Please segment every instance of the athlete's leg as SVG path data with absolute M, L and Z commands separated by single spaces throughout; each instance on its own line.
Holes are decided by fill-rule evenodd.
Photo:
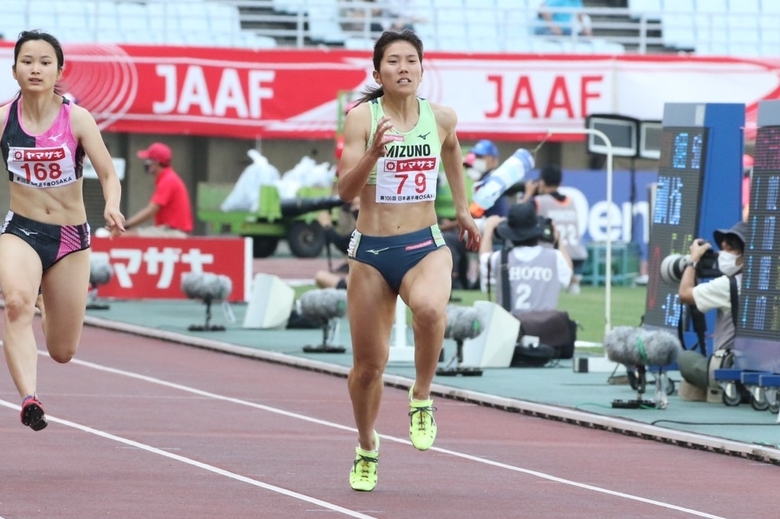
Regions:
M 11 234 L 3 234 L 0 238 L 0 284 L 5 302 L 3 343 L 6 360 L 11 376 L 21 397 L 35 394 L 37 381 L 37 348 L 32 325 L 33 318 L 35 314 L 35 304 L 41 282 L 42 268 L 39 256 L 31 246 L 20 238 Z
M 416 378 L 414 386 L 414 399 L 427 400 L 430 392 L 430 387 L 434 377 L 443 343 L 446 320 L 446 309 L 451 291 L 451 280 L 452 258 L 448 247 L 440 247 L 428 254 L 404 276 L 401 286 L 400 295 L 411 310 L 415 349 L 415 362 Z
M 374 267 L 351 259 L 350 264 L 350 281 L 347 288 L 347 303 L 353 354 L 353 364 L 348 377 L 348 386 L 359 436 L 359 444 L 362 449 L 369 451 L 375 450 L 374 426 L 379 410 L 383 387 L 382 376 L 388 360 L 390 335 L 393 326 L 397 296 L 388 286 L 384 278 Z
M 43 297 L 46 311 L 45 330 L 46 345 L 52 359 L 62 364 L 71 360 L 77 350 L 84 320 L 89 284 L 90 269 L 89 258 L 89 249 L 70 253 L 44 272 L 42 281 Z
M 42 293 L 39 292 L 36 299 L 35 306 L 40 311 L 41 321 L 41 326 L 45 336 L 46 323 L 46 319 L 45 308 Z

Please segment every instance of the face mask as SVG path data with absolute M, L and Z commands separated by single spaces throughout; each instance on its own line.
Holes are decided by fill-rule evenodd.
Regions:
M 472 164 L 471 169 L 475 170 L 479 175 L 484 174 L 487 170 L 487 164 L 485 159 L 481 158 L 475 158 Z
M 466 167 L 466 173 L 471 180 L 474 181 L 478 181 L 482 178 L 482 173 L 472 167 L 468 167 L 467 169 Z
M 724 251 L 720 251 L 718 257 L 717 264 L 718 268 L 724 275 L 733 276 L 741 270 L 741 265 L 735 265 L 739 255 Z

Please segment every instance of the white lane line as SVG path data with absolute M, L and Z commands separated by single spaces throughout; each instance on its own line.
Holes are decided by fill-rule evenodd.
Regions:
M 544 473 L 498 462 L 433 446 L 430 450 L 484 464 L 579 488 L 681 512 L 694 516 L 709 519 L 728 519 L 723 517 L 671 504 L 582 483 L 554 476 Z M 318 419 L 248 401 L 221 395 L 166 381 L 152 377 L 76 359 L 70 362 L 97 370 L 137 379 L 151 383 L 214 399 L 254 408 L 313 423 L 345 431 L 356 432 L 355 428 L 346 426 L 332 422 Z M 409 440 L 380 434 L 380 438 L 409 445 Z M 38 351 L 42 355 L 47 355 L 46 352 Z
M 508 470 L 522 473 L 543 479 L 600 493 L 615 496 L 660 507 L 685 513 L 698 517 L 710 519 L 728 519 L 723 517 L 671 504 L 603 488 L 587 484 L 561 478 L 537 471 L 522 468 L 450 450 L 433 447 L 428 450 L 434 450 L 443 453 L 469 460 L 474 461 Z
M 229 478 L 312 504 L 352 517 L 362 519 L 376 519 L 375 517 L 356 512 L 325 501 L 253 479 L 201 462 L 125 438 L 47 414 L 48 421 L 61 424 L 99 437 L 120 443 L 174 460 Z M 19 412 L 20 406 L 0 399 L 0 405 Z
M 356 428 L 341 425 L 331 422 L 318 419 L 272 407 L 244 400 L 213 393 L 147 376 L 114 368 L 112 368 L 77 359 L 72 359 L 69 363 L 85 366 L 93 369 L 123 376 L 178 390 L 213 399 L 251 407 L 289 417 L 302 420 L 329 427 L 351 432 L 357 432 Z M 48 356 L 48 353 L 39 351 L 41 355 Z

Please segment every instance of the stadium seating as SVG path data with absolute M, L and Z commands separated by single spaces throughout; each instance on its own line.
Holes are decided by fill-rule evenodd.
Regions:
M 131 1 L 79 0 L 14 0 L 4 3 L 0 20 L 0 33 L 7 39 L 14 39 L 19 32 L 26 29 L 40 29 L 53 33 L 64 43 L 91 43 L 178 44 L 195 45 L 267 48 L 276 46 L 276 39 L 258 36 L 254 32 L 242 30 L 239 11 L 236 6 L 226 2 L 202 0 L 178 1 L 150 0 L 146 2 Z M 292 4 L 297 5 L 304 0 L 293 0 Z
M 684 50 L 704 55 L 747 56 L 780 56 L 780 37 L 777 32 L 780 25 L 780 1 L 774 0 L 628 0 L 628 9 L 632 18 L 636 20 L 644 17 L 649 20 L 660 18 L 662 25 L 662 38 L 665 45 L 671 49 Z
M 533 31 L 539 22 L 537 15 L 540 0 L 415 0 L 406 5 L 416 30 L 429 50 L 476 52 L 557 52 L 615 54 L 625 53 L 627 44 L 634 51 L 644 52 L 649 41 L 665 52 L 687 51 L 705 55 L 780 56 L 780 0 L 626 0 L 626 9 L 606 9 L 603 2 L 584 2 L 594 20 L 594 37 L 557 38 L 534 36 Z M 377 0 L 376 4 L 352 0 L 50 0 L 15 0 L 4 2 L 0 19 L 0 35 L 13 40 L 22 29 L 39 28 L 54 33 L 65 43 L 102 42 L 106 43 L 171 44 L 271 48 L 281 45 L 323 45 L 368 50 L 374 46 L 367 22 L 359 31 L 346 25 L 345 8 L 363 8 L 367 14 L 379 4 L 396 10 L 398 5 L 390 0 Z M 660 30 L 660 36 L 651 36 L 648 31 L 635 36 L 625 36 L 625 29 L 637 31 Z M 615 28 L 624 31 L 623 38 L 614 35 Z M 371 22 L 389 23 L 386 18 L 375 19 Z

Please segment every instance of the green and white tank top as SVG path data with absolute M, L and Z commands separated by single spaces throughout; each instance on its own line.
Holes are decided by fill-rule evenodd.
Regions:
M 393 139 L 386 144 L 387 154 L 378 160 L 368 179 L 368 184 L 376 185 L 376 203 L 411 203 L 435 200 L 440 160 L 441 144 L 438 134 L 438 126 L 428 100 L 418 99 L 420 114 L 417 124 L 409 132 L 400 132 L 394 129 L 385 133 L 385 137 Z M 367 147 L 371 146 L 378 122 L 384 115 L 381 98 L 370 101 L 372 118 L 371 135 Z

